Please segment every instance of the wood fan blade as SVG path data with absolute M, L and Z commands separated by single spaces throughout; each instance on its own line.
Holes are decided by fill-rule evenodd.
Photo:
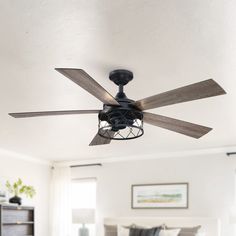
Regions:
M 9 113 L 9 115 L 15 118 L 26 118 L 30 117 L 47 116 L 65 115 L 88 114 L 94 114 L 99 113 L 100 110 L 68 110 L 64 111 L 47 111 L 33 112 L 29 112 L 13 113 Z
M 184 121 L 155 114 L 151 113 L 144 112 L 144 117 L 143 121 L 149 124 L 153 125 L 166 129 L 179 133 L 192 137 L 197 139 L 208 133 L 208 132 L 212 130 L 212 128 L 207 127 L 191 123 Z
M 89 146 L 102 145 L 106 144 L 110 144 L 111 140 L 112 139 L 105 138 L 101 136 L 97 133 L 89 145 Z M 112 138 L 114 136 L 115 132 L 111 131 L 110 130 L 109 134 Z
M 83 70 L 81 69 L 60 68 L 59 68 L 54 69 L 56 70 L 74 82 L 78 85 L 97 98 L 105 104 L 114 105 L 119 105 L 119 104 L 111 94 L 110 94 L 99 84 L 89 75 Z
M 149 97 L 140 100 L 135 102 L 135 104 L 139 109 L 144 110 L 156 108 L 169 105 L 174 104 L 190 101 L 204 98 L 221 95 L 226 94 L 226 92 L 213 80 L 211 79 L 196 83 L 183 87 L 182 87 L 169 91 Z

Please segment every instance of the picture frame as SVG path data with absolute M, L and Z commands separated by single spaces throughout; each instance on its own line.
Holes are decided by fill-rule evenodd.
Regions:
M 156 184 L 137 184 L 131 186 L 131 208 L 134 209 L 188 209 L 189 205 L 189 183 L 158 183 Z

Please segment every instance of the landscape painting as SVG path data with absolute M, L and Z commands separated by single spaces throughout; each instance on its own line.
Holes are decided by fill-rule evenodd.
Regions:
M 134 209 L 159 208 L 188 208 L 188 183 L 168 183 L 166 184 L 154 184 L 136 185 L 132 185 L 132 208 Z

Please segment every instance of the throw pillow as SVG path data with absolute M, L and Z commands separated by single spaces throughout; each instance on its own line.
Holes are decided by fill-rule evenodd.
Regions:
M 159 234 L 159 236 L 178 236 L 180 231 L 180 229 L 172 229 L 170 230 L 161 230 Z
M 118 236 L 118 234 L 117 225 L 104 225 L 104 236 Z
M 148 229 L 140 228 L 130 228 L 129 235 L 130 236 L 159 236 L 159 232 L 161 231 L 161 227 L 156 227 Z
M 117 228 L 118 234 L 116 235 L 121 236 L 129 236 L 130 228 L 119 225 L 118 226 Z
M 180 230 L 179 236 L 197 236 L 197 234 L 198 234 L 201 227 L 202 226 L 197 226 L 193 227 L 180 227 L 179 226 Z M 166 229 L 175 229 L 173 228 L 167 227 Z

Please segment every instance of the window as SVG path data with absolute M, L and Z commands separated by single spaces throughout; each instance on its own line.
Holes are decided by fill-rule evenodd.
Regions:
M 73 220 L 72 233 L 73 236 L 95 236 L 95 221 L 96 199 L 96 180 L 94 179 L 77 179 L 72 181 L 72 216 Z

